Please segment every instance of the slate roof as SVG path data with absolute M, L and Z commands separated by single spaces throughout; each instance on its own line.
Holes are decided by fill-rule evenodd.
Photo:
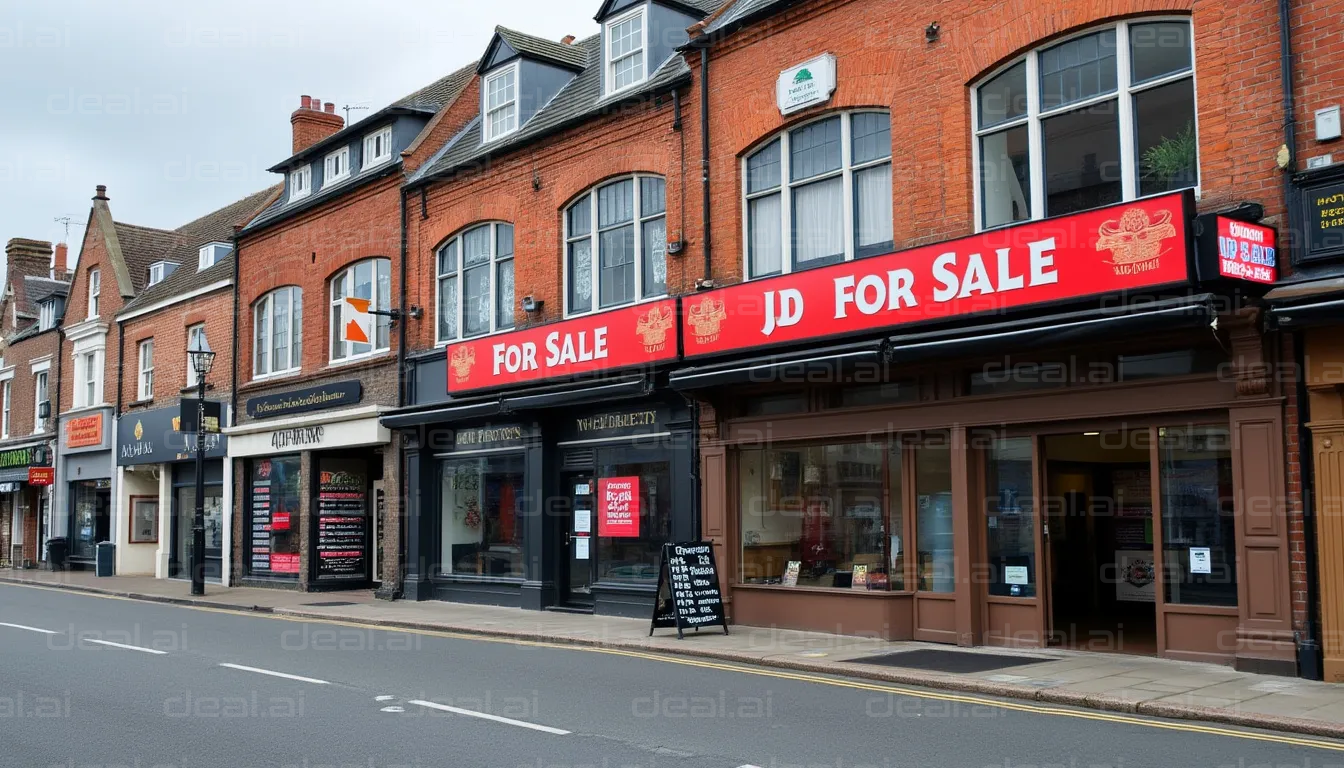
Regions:
M 132 295 L 138 295 L 144 288 L 147 281 L 147 270 L 151 263 L 161 260 L 160 255 L 179 246 L 180 237 L 176 232 L 134 225 L 114 221 L 115 232 L 132 285 Z
M 724 4 L 725 0 L 655 0 L 656 2 L 673 7 L 679 7 L 691 11 L 699 11 L 707 15 L 715 11 Z M 594 17 L 596 21 L 600 22 L 610 14 L 610 9 L 616 0 L 605 0 Z
M 764 13 L 774 10 L 781 10 L 786 7 L 797 4 L 801 0 L 738 0 L 707 25 L 705 30 L 706 34 L 711 34 L 722 30 L 758 13 Z
M 44 293 L 35 281 L 49 282 L 47 278 L 50 273 L 50 266 L 42 266 L 24 259 L 16 259 L 7 266 L 6 278 L 13 293 L 12 297 L 19 317 L 36 317 L 38 312 L 37 303 L 50 292 Z M 66 285 L 57 281 L 50 281 Z
M 584 51 L 578 50 L 576 45 L 567 44 L 549 40 L 506 28 L 498 25 L 495 29 L 495 35 L 518 53 L 558 64 L 564 67 L 577 70 L 586 67 L 586 56 Z M 483 59 L 478 66 L 478 73 L 480 66 L 486 65 Z
M 24 276 L 25 294 L 29 302 L 35 304 L 53 295 L 68 296 L 70 287 L 70 281 L 55 280 L 39 276 Z

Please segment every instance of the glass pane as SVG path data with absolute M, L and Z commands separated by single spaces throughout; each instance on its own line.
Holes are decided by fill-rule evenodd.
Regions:
M 628 226 L 603 232 L 599 236 L 599 288 L 600 294 L 599 301 L 601 308 L 634 301 L 634 226 Z
M 442 462 L 440 471 L 442 528 L 441 572 L 522 578 L 525 574 L 523 543 L 524 529 L 522 502 L 525 493 L 523 456 L 505 455 Z
M 490 259 L 490 226 L 486 225 L 467 231 L 462 237 L 463 261 L 464 265 L 469 266 L 484 263 Z
M 267 337 L 269 330 L 269 316 L 270 300 L 264 300 L 256 306 L 255 317 L 255 330 L 254 349 L 255 361 L 254 368 L 256 374 L 261 375 L 270 372 L 269 359 L 269 348 L 267 342 Z
M 665 199 L 665 181 L 661 178 L 643 177 L 639 180 L 641 185 L 640 196 L 640 216 L 645 218 L 664 212 L 666 208 Z
M 1048 110 L 1115 91 L 1117 86 L 1115 30 L 1111 29 L 1068 41 L 1040 52 L 1039 59 L 1042 110 Z
M 342 316 L 341 306 L 338 302 L 330 307 L 330 326 L 331 360 L 341 360 L 346 358 L 348 354 L 346 342 L 342 341 L 341 314 Z
M 391 261 L 384 259 L 377 259 L 375 263 L 376 269 L 377 291 L 375 309 L 380 310 L 385 310 L 391 306 Z M 389 349 L 391 317 L 384 315 L 376 315 L 375 319 L 376 327 L 376 349 Z
M 753 199 L 748 202 L 750 278 L 754 278 L 781 273 L 782 269 L 782 196 L 778 193 L 764 197 Z
M 496 226 L 496 239 L 497 241 L 496 252 L 496 258 L 503 258 L 514 255 L 514 227 L 509 224 L 500 224 Z
M 289 291 L 291 298 L 292 320 L 291 343 L 291 360 L 293 367 L 299 367 L 301 363 L 302 333 L 302 289 L 292 287 Z
M 250 467 L 247 516 L 248 520 L 247 546 L 248 558 L 247 569 L 249 574 L 297 579 L 299 572 L 301 530 L 300 519 L 301 496 L 300 489 L 301 469 L 299 456 L 252 460 Z
M 843 385 L 830 400 L 831 407 L 853 407 L 870 406 L 917 401 L 919 396 L 918 382 L 914 380 L 899 380 L 877 384 Z
M 636 15 L 612 26 L 609 30 L 611 59 L 615 59 L 641 47 L 642 37 L 642 15 Z
M 584 239 L 569 244 L 569 309 L 570 313 L 586 312 L 592 310 L 592 279 L 591 240 Z
M 642 226 L 642 297 L 660 296 L 666 293 L 667 270 L 666 265 L 666 221 L 662 218 L 646 222 Z
M 464 335 L 476 335 L 490 331 L 490 268 L 487 264 L 463 271 L 463 323 Z
M 289 345 L 288 341 L 289 329 L 290 293 L 286 290 L 280 290 L 274 297 L 273 303 L 274 321 L 274 330 L 272 336 L 272 370 L 279 371 L 285 370 L 290 367 Z
M 841 118 L 836 117 L 807 125 L 792 132 L 790 136 L 790 176 L 793 182 L 840 169 L 842 160 L 841 131 Z
M 633 180 L 628 179 L 600 188 L 597 193 L 598 203 L 598 228 L 602 229 L 614 226 L 630 221 L 634 218 L 633 203 Z
M 496 309 L 496 329 L 512 328 L 514 323 L 514 261 L 510 259 L 497 263 L 497 281 L 498 299 Z
M 979 128 L 986 128 L 1027 115 L 1026 61 L 1022 61 L 1006 70 L 977 88 Z
M 980 171 L 982 216 L 982 226 L 987 228 L 1030 219 L 1031 203 L 1028 127 L 1023 125 L 980 138 Z
M 793 189 L 793 241 L 794 267 L 800 269 L 840 261 L 844 255 L 845 229 L 843 221 L 843 179 L 836 177 Z
M 1045 156 L 1047 216 L 1066 214 L 1119 202 L 1122 197 L 1122 176 L 1119 158 L 1119 128 L 1115 101 L 1109 101 L 1087 108 L 1042 120 L 1043 143 Z
M 886 445 L 877 443 L 852 443 L 788 449 L 760 449 L 741 452 L 739 469 L 743 536 L 742 575 L 745 582 L 850 589 L 886 589 L 888 585 L 887 535 L 883 505 L 888 496 L 884 485 Z
M 367 261 L 356 265 L 353 272 L 354 276 L 351 296 L 358 298 L 373 299 L 375 286 L 375 261 Z M 370 353 L 374 347 L 368 343 L 348 343 L 350 354 L 355 355 Z
M 439 280 L 439 301 L 437 313 L 438 319 L 438 340 L 450 340 L 457 337 L 457 310 L 458 306 L 457 283 L 456 275 Z
M 1232 606 L 1237 605 L 1235 518 L 1230 431 L 1223 427 L 1162 428 L 1159 434 L 1163 559 L 1166 599 L 1167 603 Z
M 985 503 L 987 529 L 986 540 L 988 562 L 991 568 L 988 594 L 1015 597 L 1034 597 L 1036 593 L 1036 566 L 1034 532 L 1035 518 L 1032 452 L 1032 438 L 995 439 L 986 454 L 986 486 L 988 493 Z
M 1171 74 L 1191 70 L 1191 26 L 1187 21 L 1132 24 L 1129 29 L 1131 57 L 1132 83 L 1138 84 Z
M 917 445 L 915 489 L 917 500 L 917 514 L 916 527 L 918 558 L 918 590 L 949 593 L 955 590 L 954 538 L 952 510 L 951 454 L 950 445 Z
M 568 215 L 568 236 L 572 238 L 589 233 L 591 226 L 591 196 L 586 195 L 569 208 Z
M 893 214 L 890 164 L 883 164 L 854 172 L 854 202 L 857 256 L 867 256 L 887 252 L 893 246 L 892 222 Z
M 1195 130 L 1193 79 L 1185 79 L 1134 94 L 1134 111 L 1140 196 L 1195 186 L 1198 180 L 1198 142 Z
M 891 590 L 902 590 L 906 588 L 904 577 L 905 565 L 904 534 L 904 480 L 903 449 L 899 444 L 893 443 L 888 451 L 887 484 L 888 524 L 887 529 L 887 572 Z
M 774 394 L 760 394 L 754 395 L 743 403 L 743 415 L 753 417 L 779 415 L 803 412 L 807 410 L 807 395 L 802 392 L 787 392 Z
M 747 190 L 748 194 L 775 188 L 779 186 L 781 182 L 780 174 L 781 146 L 780 140 L 776 139 L 747 159 Z
M 657 583 L 659 556 L 662 544 L 670 541 L 671 529 L 672 477 L 669 463 L 665 461 L 622 464 L 608 464 L 601 467 L 597 481 L 599 493 L 603 478 L 637 478 L 639 506 L 638 537 L 597 536 L 597 568 L 598 580 L 653 585 Z
M 640 81 L 643 76 L 643 50 L 637 52 L 615 62 L 613 66 L 613 80 L 611 88 L 616 90 L 627 87 Z
M 891 156 L 890 119 L 886 113 L 862 113 L 852 116 L 852 163 L 856 165 Z

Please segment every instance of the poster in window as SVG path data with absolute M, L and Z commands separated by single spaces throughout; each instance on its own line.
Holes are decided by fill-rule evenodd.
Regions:
M 131 496 L 131 524 L 129 534 L 129 543 L 133 544 L 142 543 L 157 543 L 159 536 L 159 499 L 155 496 Z
M 640 478 L 635 476 L 598 479 L 599 510 L 598 517 L 599 536 L 618 538 L 639 538 L 640 499 L 639 490 Z
M 319 476 L 318 493 L 317 580 L 362 580 L 367 578 L 367 484 L 362 461 L 324 461 Z

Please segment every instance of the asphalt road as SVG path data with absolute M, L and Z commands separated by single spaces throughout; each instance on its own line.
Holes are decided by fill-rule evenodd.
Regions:
M 176 768 L 180 767 L 501 768 L 836 768 L 937 766 L 985 768 L 1195 766 L 1240 768 L 1344 765 L 1344 746 L 1323 740 L 1075 710 L 965 703 L 952 694 L 906 695 L 864 681 L 799 679 L 786 672 L 691 659 L 522 644 L 210 611 L 0 584 L 0 765 L 4 768 Z

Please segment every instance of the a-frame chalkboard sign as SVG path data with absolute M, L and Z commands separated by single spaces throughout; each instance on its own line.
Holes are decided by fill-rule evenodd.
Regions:
M 650 637 L 657 628 L 676 627 L 679 638 L 684 638 L 684 629 L 720 625 L 728 633 L 717 568 L 711 543 L 706 542 L 666 543 L 662 548 L 657 594 L 650 629 Z

